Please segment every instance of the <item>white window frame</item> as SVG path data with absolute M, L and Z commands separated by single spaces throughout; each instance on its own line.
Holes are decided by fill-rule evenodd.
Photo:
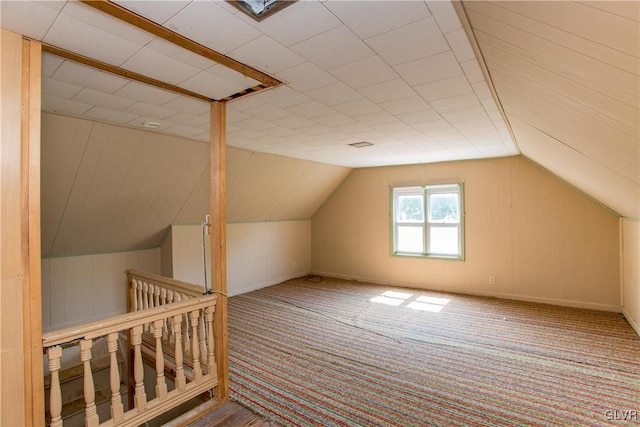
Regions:
M 415 186 L 391 187 L 391 213 L 392 255 L 399 256 L 421 257 L 458 260 L 464 260 L 465 253 L 464 246 L 465 237 L 464 228 L 465 217 L 464 202 L 464 182 L 433 185 Z M 445 221 L 430 221 L 429 216 L 429 196 L 435 194 L 449 194 L 457 192 L 459 204 L 459 222 Z M 458 254 L 437 253 L 430 250 L 431 242 L 431 228 L 448 228 L 453 227 L 458 228 Z M 423 204 L 423 216 L 422 221 L 404 221 L 397 218 L 399 197 L 408 195 L 417 195 L 422 196 Z M 400 227 L 416 227 L 422 229 L 423 237 L 422 250 L 418 252 L 398 251 L 398 236 Z

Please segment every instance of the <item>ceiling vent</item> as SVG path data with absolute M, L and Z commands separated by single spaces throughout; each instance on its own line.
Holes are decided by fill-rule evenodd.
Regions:
M 348 144 L 349 145 L 356 148 L 362 148 L 370 146 L 373 146 L 374 144 L 369 142 L 363 141 L 361 142 L 359 142 Z
M 231 4 L 257 21 L 260 21 L 272 15 L 298 0 L 226 0 Z

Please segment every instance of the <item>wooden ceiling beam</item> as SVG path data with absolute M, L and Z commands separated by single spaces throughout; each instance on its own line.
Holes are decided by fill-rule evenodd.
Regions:
M 113 17 L 136 27 L 174 44 L 234 70 L 261 83 L 266 87 L 279 86 L 282 82 L 260 71 L 246 65 L 185 37 L 154 22 L 107 0 L 79 0 L 85 4 Z

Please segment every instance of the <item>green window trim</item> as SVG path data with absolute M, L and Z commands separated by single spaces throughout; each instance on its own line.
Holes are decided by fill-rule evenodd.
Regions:
M 391 250 L 393 256 L 421 257 L 456 260 L 464 260 L 464 242 L 465 238 L 464 227 L 464 182 L 447 184 L 395 187 L 390 188 L 391 232 Z

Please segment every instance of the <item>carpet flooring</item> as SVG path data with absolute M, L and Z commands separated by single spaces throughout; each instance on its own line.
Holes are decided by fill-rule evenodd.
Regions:
M 488 426 L 537 425 L 630 425 L 640 423 L 640 340 L 620 314 L 498 299 L 404 289 L 325 278 L 316 283 L 302 278 L 230 298 L 229 303 L 229 361 L 231 398 L 269 419 L 285 425 L 316 426 L 369 426 L 484 425 Z

